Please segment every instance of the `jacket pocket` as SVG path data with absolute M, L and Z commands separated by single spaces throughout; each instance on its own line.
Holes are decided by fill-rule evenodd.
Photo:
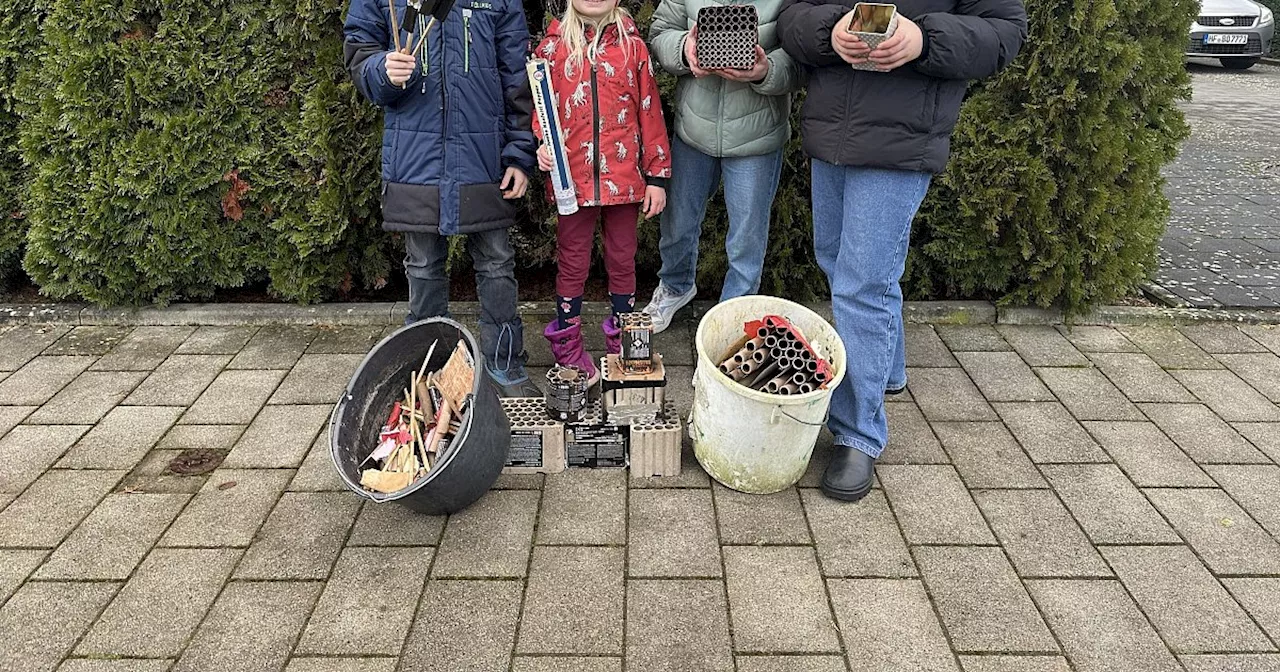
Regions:
M 464 42 L 464 72 L 469 73 L 470 69 L 472 46 L 472 37 L 471 24 L 473 13 L 473 9 L 462 9 L 463 18 L 464 32 L 463 38 Z

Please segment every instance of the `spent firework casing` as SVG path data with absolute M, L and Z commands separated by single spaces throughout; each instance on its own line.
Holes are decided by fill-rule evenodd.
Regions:
M 559 214 L 568 216 L 578 211 L 577 199 L 570 170 L 570 166 L 564 145 L 564 137 L 558 111 L 557 98 L 553 89 L 550 62 L 544 59 L 530 59 L 526 66 L 527 73 L 532 91 L 535 110 L 539 124 L 543 132 L 543 142 L 551 151 L 553 165 L 550 174 L 556 203 Z
M 697 22 L 698 34 L 696 42 L 696 57 L 700 66 L 707 69 L 749 69 L 755 64 L 758 41 L 758 13 L 753 5 L 715 5 L 704 7 L 698 11 Z

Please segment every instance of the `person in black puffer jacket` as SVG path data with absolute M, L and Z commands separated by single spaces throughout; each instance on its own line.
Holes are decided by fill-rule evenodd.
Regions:
M 810 76 L 802 123 L 803 147 L 811 159 L 815 253 L 831 287 L 835 325 L 846 347 L 847 375 L 832 397 L 829 425 L 838 446 L 820 484 L 825 495 L 854 502 L 871 490 L 874 463 L 889 440 L 884 395 L 901 392 L 907 386 L 900 282 L 908 249 L 911 223 L 933 176 L 946 168 L 952 134 L 969 80 L 991 77 L 1013 61 L 1027 35 L 1026 11 L 1020 0 L 899 0 L 897 32 L 873 50 L 850 33 L 853 0 L 789 0 L 778 21 L 783 46 Z

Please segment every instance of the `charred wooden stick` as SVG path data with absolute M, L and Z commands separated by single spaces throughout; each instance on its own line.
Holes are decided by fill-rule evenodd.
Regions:
M 393 37 L 393 43 L 394 47 L 397 52 L 401 51 L 400 32 L 399 25 L 394 4 L 394 0 L 388 0 L 390 19 L 390 27 Z

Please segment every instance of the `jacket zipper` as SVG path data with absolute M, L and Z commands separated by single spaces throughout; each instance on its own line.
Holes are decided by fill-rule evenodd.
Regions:
M 470 22 L 472 14 L 472 9 L 463 9 L 464 36 L 464 72 L 469 73 L 469 66 L 471 46 L 471 39 Z
M 425 95 L 427 87 L 426 78 L 430 71 L 429 48 L 429 39 L 422 39 L 421 56 L 423 63 L 422 67 L 423 71 L 422 95 Z M 426 24 L 423 18 L 419 15 L 418 22 L 419 35 L 424 33 Z
M 718 149 L 718 155 L 724 156 L 724 135 L 723 131 L 724 105 L 725 94 L 724 89 L 726 84 L 725 80 L 721 78 L 717 85 L 719 89 L 717 93 L 718 109 L 716 124 L 716 134 Z
M 591 71 L 591 83 L 593 106 L 593 152 L 594 176 L 595 204 L 599 205 L 602 201 L 601 192 L 601 182 L 600 159 L 602 152 L 600 145 L 600 130 L 601 122 L 598 95 L 597 74 L 597 65 L 593 57 Z

